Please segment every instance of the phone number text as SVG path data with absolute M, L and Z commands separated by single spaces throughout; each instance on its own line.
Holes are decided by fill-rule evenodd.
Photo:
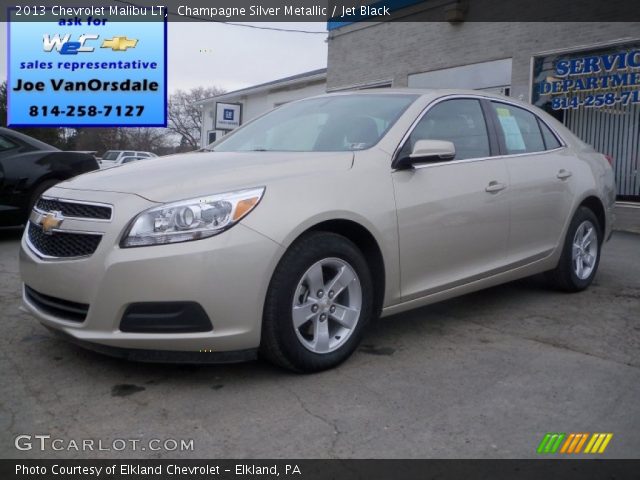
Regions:
M 640 90 L 634 90 L 615 93 L 613 92 L 588 95 L 582 98 L 577 96 L 557 96 L 552 98 L 551 105 L 553 110 L 576 109 L 580 107 L 593 108 L 597 108 L 619 104 L 626 106 L 632 104 L 640 103 Z
M 101 106 L 91 105 L 68 105 L 63 107 L 59 106 L 37 105 L 30 105 L 28 114 L 32 117 L 57 117 L 61 116 L 72 117 L 140 117 L 144 111 L 144 105 L 105 105 Z

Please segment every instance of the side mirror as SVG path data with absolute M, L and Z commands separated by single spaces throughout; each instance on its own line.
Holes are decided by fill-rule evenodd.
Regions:
M 402 158 L 397 159 L 394 168 L 401 169 L 411 168 L 416 164 L 432 162 L 436 162 L 454 160 L 456 153 L 455 146 L 451 141 L 435 140 L 417 140 L 414 146 L 411 154 Z

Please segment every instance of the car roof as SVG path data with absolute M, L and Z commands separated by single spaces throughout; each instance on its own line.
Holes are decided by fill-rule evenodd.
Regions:
M 531 112 L 535 112 L 537 116 L 543 115 L 546 121 L 555 120 L 546 112 L 540 108 L 522 99 L 482 90 L 462 89 L 426 89 L 404 87 L 400 88 L 374 88 L 362 90 L 345 90 L 318 95 L 310 98 L 317 98 L 346 95 L 408 95 L 414 95 L 420 98 L 424 98 L 433 100 L 451 96 L 465 96 L 479 98 L 484 98 L 513 104 Z M 304 99 L 298 101 L 304 101 Z
M 519 99 L 487 91 L 467 89 L 431 89 L 403 87 L 398 87 L 394 88 L 375 88 L 360 90 L 345 90 L 330 92 L 315 97 L 350 95 L 403 95 L 414 95 L 422 97 L 429 97 L 434 98 L 459 95 L 464 96 L 482 97 L 514 103 L 530 108 L 531 104 L 525 102 Z

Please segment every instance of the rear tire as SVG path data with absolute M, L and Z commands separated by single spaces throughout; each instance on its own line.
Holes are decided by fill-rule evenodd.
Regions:
M 335 367 L 348 358 L 357 347 L 373 311 L 373 286 L 369 269 L 364 256 L 353 242 L 338 234 L 326 232 L 311 232 L 298 239 L 284 255 L 274 273 L 268 291 L 264 310 L 260 351 L 265 358 L 282 367 L 299 372 L 315 372 Z
M 596 274 L 599 264 L 603 234 L 596 216 L 591 210 L 585 207 L 579 207 L 570 224 L 564 243 L 562 254 L 556 268 L 546 273 L 546 277 L 553 286 L 561 290 L 569 292 L 577 292 L 586 289 L 592 282 Z

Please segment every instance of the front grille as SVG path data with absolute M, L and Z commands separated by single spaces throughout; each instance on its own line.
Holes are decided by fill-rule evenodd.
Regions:
M 91 234 L 64 232 L 55 231 L 51 235 L 45 234 L 39 226 L 29 222 L 28 231 L 28 238 L 32 247 L 39 253 L 45 256 L 61 258 L 78 257 L 93 255 L 101 240 L 101 235 L 97 234 Z
M 46 198 L 40 198 L 36 205 L 37 209 L 44 212 L 59 211 L 63 216 L 68 217 L 108 220 L 111 218 L 112 212 L 112 207 L 96 205 L 92 205 L 64 200 L 64 201 Z
M 76 322 L 83 322 L 86 318 L 89 309 L 89 305 L 74 302 L 53 297 L 40 293 L 25 285 L 25 295 L 27 300 L 43 312 L 64 320 Z

